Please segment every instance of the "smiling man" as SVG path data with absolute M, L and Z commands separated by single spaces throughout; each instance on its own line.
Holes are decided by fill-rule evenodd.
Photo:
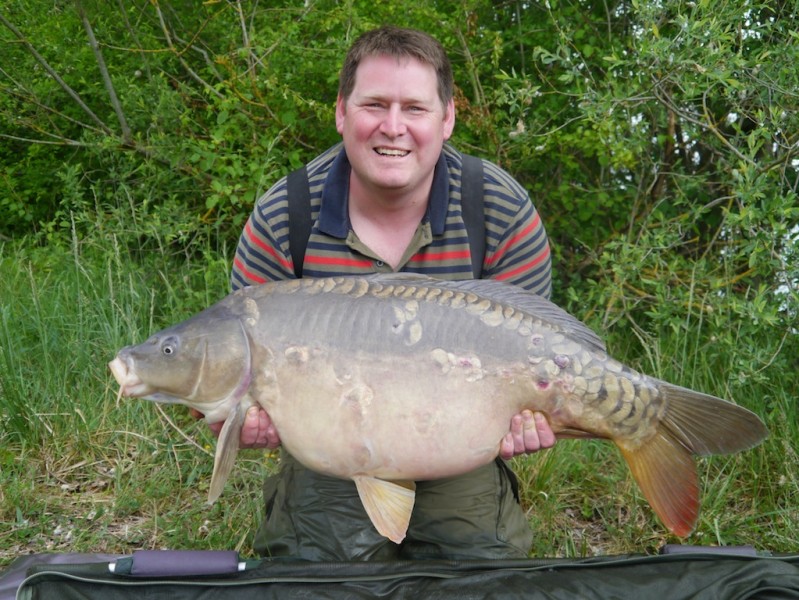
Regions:
M 426 212 L 435 169 L 445 141 L 451 136 L 455 121 L 454 101 L 439 99 L 436 73 L 432 67 L 415 58 L 378 55 L 365 57 L 359 64 L 355 84 L 351 92 L 342 91 L 336 106 L 336 124 L 343 141 L 351 167 L 349 194 L 349 216 L 353 229 L 362 242 L 373 249 L 393 267 L 397 268 L 403 255 Z
M 469 239 L 461 208 L 463 155 L 447 144 L 455 125 L 452 70 L 444 49 L 437 40 L 418 30 L 385 27 L 362 34 L 349 51 L 341 71 L 335 119 L 343 141 L 306 165 L 313 225 L 300 272 L 304 278 L 400 271 L 423 273 L 445 279 L 467 279 L 473 276 Z M 279 473 L 267 480 L 264 489 L 267 515 L 255 541 L 255 549 L 264 556 L 287 556 L 311 560 L 423 558 L 526 558 L 533 538 L 518 499 L 515 477 L 501 459 L 462 477 L 417 483 L 416 502 L 407 537 L 399 547 L 376 533 L 364 511 L 353 482 L 326 477 L 307 470 L 284 452 Z M 498 166 L 483 160 L 483 197 L 485 220 L 485 255 L 481 267 L 482 276 L 505 280 L 547 297 L 551 291 L 549 244 L 539 216 L 523 187 Z M 289 241 L 289 204 L 298 201 L 289 194 L 285 177 L 258 200 L 239 241 L 232 272 L 233 289 L 296 276 Z M 524 413 L 510 420 L 508 433 L 499 445 L 502 459 L 552 446 L 555 438 L 544 416 Z M 264 410 L 251 409 L 242 432 L 241 447 L 279 447 L 280 437 Z

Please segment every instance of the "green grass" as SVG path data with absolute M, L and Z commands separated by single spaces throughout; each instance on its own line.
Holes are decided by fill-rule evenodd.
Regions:
M 163 407 L 137 400 L 120 400 L 106 364 L 120 347 L 146 338 L 152 331 L 178 321 L 226 294 L 228 259 L 210 252 L 198 259 L 170 256 L 167 247 L 131 257 L 110 238 L 101 242 L 73 240 L 71 246 L 40 248 L 26 241 L 0 245 L 0 567 L 20 554 L 36 552 L 129 552 L 139 548 L 236 549 L 249 556 L 262 509 L 260 490 L 264 475 L 276 467 L 273 453 L 244 451 L 221 499 L 211 508 L 204 502 L 211 473 L 214 440 L 203 423 L 194 421 L 183 407 Z M 703 487 L 703 508 L 698 528 L 686 542 L 704 544 L 747 544 L 777 552 L 793 552 L 799 533 L 799 429 L 793 392 L 799 387 L 795 358 L 779 354 L 754 377 L 725 372 L 724 365 L 740 359 L 710 351 L 711 336 L 697 334 L 706 324 L 695 322 L 683 334 L 625 341 L 617 331 L 611 347 L 624 348 L 622 355 L 649 373 L 708 392 L 732 397 L 764 416 L 773 434 L 760 447 L 740 455 L 698 461 Z M 649 510 L 615 447 L 602 442 L 564 441 L 552 451 L 514 460 L 522 483 L 522 498 L 535 533 L 534 556 L 579 556 L 633 552 L 653 552 L 671 538 Z M 756 339 L 740 339 L 741 353 L 758 344 Z M 785 344 L 780 351 L 786 353 L 796 344 Z
M 245 452 L 222 502 L 208 508 L 205 501 L 212 465 L 214 440 L 203 423 L 194 421 L 183 407 L 162 407 L 136 400 L 116 400 L 116 387 L 106 365 L 120 347 L 142 339 L 177 316 L 187 316 L 197 307 L 225 295 L 227 274 L 221 270 L 208 278 L 208 269 L 170 260 L 157 253 L 134 262 L 117 248 L 98 248 L 77 243 L 71 248 L 42 250 L 26 244 L 0 247 L 0 293 L 2 297 L 0 328 L 0 549 L 0 565 L 23 553 L 51 551 L 127 551 L 142 547 L 247 548 L 259 516 L 260 482 L 271 462 L 265 453 Z

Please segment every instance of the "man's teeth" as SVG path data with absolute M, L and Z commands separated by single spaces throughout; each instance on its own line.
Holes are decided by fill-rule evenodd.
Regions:
M 376 151 L 378 154 L 386 156 L 404 156 L 410 153 L 409 151 L 396 149 L 382 148 L 377 148 Z

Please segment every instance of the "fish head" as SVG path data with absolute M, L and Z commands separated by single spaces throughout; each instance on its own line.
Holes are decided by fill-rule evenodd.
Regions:
M 140 344 L 122 348 L 108 365 L 120 387 L 120 395 L 146 399 L 157 402 L 182 404 L 203 412 L 208 422 L 224 420 L 248 389 L 251 377 L 250 342 L 244 325 L 238 315 L 220 306 L 216 306 L 172 327 L 162 330 Z

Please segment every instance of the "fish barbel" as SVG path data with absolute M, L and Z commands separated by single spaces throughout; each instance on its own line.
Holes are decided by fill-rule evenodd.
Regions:
M 646 376 L 610 357 L 601 339 L 584 324 L 549 301 L 512 285 L 490 280 L 444 281 L 417 275 L 387 275 L 289 280 L 240 289 L 190 319 L 157 333 L 141 344 L 123 348 L 109 365 L 125 396 L 186 405 L 203 413 L 209 423 L 225 421 L 219 437 L 208 501 L 216 501 L 235 462 L 245 412 L 255 404 L 268 412 L 287 451 L 310 470 L 354 481 L 367 513 L 380 533 L 398 543 L 404 538 L 414 502 L 414 481 L 436 479 L 466 473 L 495 459 L 513 416 L 526 409 L 544 413 L 558 438 L 603 438 L 617 444 L 649 504 L 668 529 L 680 537 L 691 533 L 699 512 L 699 484 L 693 456 L 738 452 L 758 444 L 768 433 L 758 416 L 730 402 Z

